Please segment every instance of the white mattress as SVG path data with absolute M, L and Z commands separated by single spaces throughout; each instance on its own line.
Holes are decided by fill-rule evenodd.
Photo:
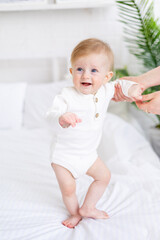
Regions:
M 51 137 L 45 129 L 36 129 L 30 130 L 24 129 L 17 131 L 0 131 L 0 240 L 79 240 L 107 240 L 160 240 L 160 167 L 159 160 L 148 143 L 133 127 L 116 117 L 109 114 L 105 122 L 103 138 L 100 146 L 99 153 L 102 158 L 110 169 L 112 174 L 111 181 L 103 196 L 97 205 L 98 208 L 107 211 L 110 216 L 108 220 L 83 219 L 75 229 L 70 229 L 62 225 L 61 221 L 65 219 L 69 215 L 62 201 L 60 191 L 54 173 L 50 167 L 49 156 L 49 146 Z M 77 180 L 77 194 L 80 205 L 82 204 L 88 187 L 92 180 L 89 176 L 85 176 Z

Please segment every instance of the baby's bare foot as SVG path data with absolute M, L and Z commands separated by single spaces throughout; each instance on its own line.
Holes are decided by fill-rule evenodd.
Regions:
M 99 210 L 95 208 L 87 208 L 83 207 L 79 209 L 79 214 L 83 217 L 98 219 L 105 219 L 109 218 L 109 215 L 104 211 Z
M 62 222 L 63 225 L 69 228 L 74 228 L 82 219 L 83 218 L 79 215 L 74 215 L 76 216 L 72 216 Z

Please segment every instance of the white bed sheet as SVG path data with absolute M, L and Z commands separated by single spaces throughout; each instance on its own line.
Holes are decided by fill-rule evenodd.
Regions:
M 49 145 L 51 137 L 45 129 L 34 129 L 30 130 L 24 129 L 16 131 L 0 131 L 0 216 L 0 240 L 7 240 L 99 240 L 160 240 L 160 166 L 159 160 L 147 141 L 130 125 L 115 116 L 109 114 L 105 121 L 103 138 L 99 149 L 99 153 L 102 158 L 110 169 L 112 174 L 110 183 L 103 196 L 98 203 L 97 207 L 108 212 L 110 218 L 106 220 L 83 219 L 75 229 L 69 229 L 62 225 L 61 221 L 65 219 L 69 215 L 62 201 L 60 191 L 54 173 L 50 167 L 49 154 Z M 84 176 L 77 180 L 77 194 L 80 205 L 82 204 L 88 187 L 92 180 L 89 176 Z

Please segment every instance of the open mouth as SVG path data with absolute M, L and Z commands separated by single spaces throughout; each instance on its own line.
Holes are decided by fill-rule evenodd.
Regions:
M 80 83 L 84 86 L 89 86 L 93 84 L 86 82 L 85 82 Z

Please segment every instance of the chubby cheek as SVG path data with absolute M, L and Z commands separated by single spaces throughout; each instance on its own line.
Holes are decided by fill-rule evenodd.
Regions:
M 95 81 L 93 85 L 95 89 L 96 88 L 97 89 L 101 87 L 102 83 L 102 81 L 98 81 L 100 80 L 96 81 Z
M 73 78 L 73 83 L 75 87 L 79 87 L 80 86 L 80 82 L 79 78 Z

